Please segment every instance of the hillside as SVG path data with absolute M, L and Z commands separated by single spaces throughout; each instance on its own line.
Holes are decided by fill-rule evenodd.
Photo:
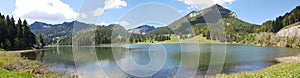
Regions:
M 281 37 L 294 37 L 295 36 L 300 37 L 300 25 L 298 25 L 296 26 L 291 27 L 284 29 L 280 30 L 276 35 L 276 36 Z
M 80 26 L 85 27 L 83 28 L 87 28 L 95 26 L 95 25 L 83 23 L 78 21 L 74 21 L 70 22 L 65 22 L 61 24 L 50 24 L 39 22 L 34 22 L 34 23 L 30 25 L 30 30 L 31 28 L 35 35 L 40 34 L 42 34 L 44 37 L 45 43 L 48 44 L 53 44 L 58 43 L 58 40 L 68 36 L 72 35 L 73 30 L 73 26 L 75 25 L 79 27 Z
M 262 26 L 259 31 L 262 32 L 271 32 L 276 33 L 283 28 L 285 28 L 287 26 L 291 25 L 295 23 L 300 22 L 300 6 L 297 6 L 297 7 L 290 12 L 289 12 L 282 16 L 277 17 L 275 20 L 270 20 L 263 23 Z
M 155 27 L 154 26 L 144 25 L 142 26 L 140 26 L 133 29 L 129 29 L 128 32 L 130 33 L 141 34 L 145 34 L 155 29 Z
M 218 21 L 219 22 L 223 22 L 221 23 L 225 26 L 227 37 L 227 42 L 238 42 L 242 40 L 246 35 L 250 33 L 254 33 L 259 27 L 258 25 L 248 23 L 239 19 L 238 18 L 236 14 L 230 10 L 227 9 L 217 4 L 215 5 L 210 7 L 199 11 L 193 11 L 187 15 L 172 23 L 164 28 L 156 29 L 152 31 L 161 31 L 161 29 L 170 29 L 172 33 L 174 33 L 180 36 L 181 39 L 190 38 L 197 35 L 201 35 L 207 38 L 208 39 L 213 39 L 213 40 L 217 39 L 215 35 L 211 33 L 210 32 L 206 23 L 204 17 L 206 14 L 217 14 L 219 13 L 212 9 L 215 8 L 217 8 L 223 19 Z M 166 33 L 169 34 L 171 33 Z

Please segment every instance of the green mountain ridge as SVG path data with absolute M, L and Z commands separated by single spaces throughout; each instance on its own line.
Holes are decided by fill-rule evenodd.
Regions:
M 164 27 L 160 27 L 150 31 L 145 34 L 130 33 L 122 26 L 116 24 L 112 24 L 109 26 L 105 26 L 89 25 L 92 27 L 96 27 L 96 29 L 91 28 L 91 29 L 80 31 L 80 34 L 85 36 L 74 36 L 79 38 L 72 38 L 79 40 L 84 40 L 87 38 L 95 38 L 94 42 L 88 42 L 88 44 L 107 44 L 118 41 L 129 43 L 145 42 L 150 41 L 149 42 L 170 40 L 170 36 L 175 33 L 179 39 L 186 39 L 201 35 L 201 36 L 205 37 L 210 40 L 215 40 L 223 42 L 247 42 L 248 39 L 253 40 L 256 36 L 252 34 L 264 32 L 271 32 L 276 30 L 285 26 L 280 27 L 276 27 L 276 26 L 293 24 L 291 23 L 300 21 L 295 17 L 300 16 L 299 7 L 290 12 L 283 16 L 278 17 L 275 21 L 280 20 L 284 18 L 290 17 L 290 19 L 281 20 L 286 22 L 279 23 L 267 21 L 262 25 L 258 25 L 249 23 L 238 18 L 236 14 L 230 10 L 223 7 L 217 4 L 199 11 L 193 11 L 185 16 Z M 217 14 L 221 14 L 222 19 L 216 20 L 215 23 L 220 23 L 225 26 L 225 31 L 213 31 L 209 29 L 216 29 L 208 26 L 204 18 L 205 16 L 210 15 L 214 15 Z M 70 46 L 72 37 L 68 35 L 58 40 L 58 43 L 65 45 L 64 41 L 67 41 Z M 120 32 L 124 34 L 112 34 L 114 27 L 118 27 Z M 90 31 L 94 30 L 93 32 L 96 32 L 96 35 L 86 35 L 91 33 L 85 31 Z M 226 34 L 226 38 L 219 38 L 220 33 L 222 34 Z M 211 18 L 215 20 L 215 17 Z M 115 37 L 117 39 L 111 39 Z M 92 36 L 94 37 L 87 37 Z M 73 29 L 68 29 L 71 30 Z
M 169 28 L 170 30 L 178 35 L 180 35 L 181 39 L 184 39 L 184 35 L 188 34 L 192 34 L 194 36 L 198 35 L 202 35 L 208 39 L 212 39 L 215 40 L 217 36 L 214 35 L 214 33 L 210 33 L 208 26 L 204 18 L 207 14 L 221 14 L 222 19 L 217 22 L 221 22 L 225 27 L 225 31 L 221 31 L 223 32 L 226 32 L 227 35 L 226 40 L 227 38 L 227 42 L 236 41 L 238 42 L 242 40 L 245 36 L 247 34 L 255 32 L 255 30 L 260 26 L 253 24 L 251 24 L 242 20 L 238 19 L 236 14 L 230 10 L 227 9 L 217 4 L 215 5 L 205 9 L 198 11 L 193 11 L 187 15 L 174 22 L 167 26 L 166 27 L 165 29 Z

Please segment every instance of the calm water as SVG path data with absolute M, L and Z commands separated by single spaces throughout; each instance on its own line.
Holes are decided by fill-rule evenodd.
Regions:
M 232 45 L 214 44 L 168 44 L 156 45 L 145 44 L 141 45 L 129 45 L 121 47 L 109 47 L 111 46 L 96 47 L 48 47 L 49 50 L 42 52 L 28 53 L 22 54 L 30 59 L 45 63 L 50 65 L 50 70 L 61 73 L 68 74 L 74 74 L 78 75 L 82 77 L 95 77 L 99 75 L 109 77 L 137 77 L 130 73 L 136 73 L 149 74 L 153 73 L 152 77 L 160 78 L 163 77 L 174 77 L 177 73 L 178 77 L 184 77 L 195 76 L 192 74 L 196 74 L 198 76 L 204 76 L 205 74 L 212 75 L 219 73 L 229 74 L 249 71 L 260 70 L 274 64 L 274 63 L 267 60 L 274 57 L 294 55 L 300 54 L 300 49 L 286 48 L 263 47 L 244 45 L 236 44 Z M 137 68 L 139 67 L 133 65 L 148 66 L 152 68 Z M 207 73 L 208 68 L 209 70 L 209 65 L 213 68 Z M 209 64 L 211 60 L 214 60 L 213 63 Z M 223 57 L 227 57 L 225 58 L 223 66 Z M 154 70 L 153 68 L 157 68 L 160 70 Z M 199 46 L 199 49 L 195 48 Z M 162 66 L 160 67 L 154 67 L 156 66 Z M 221 68 L 217 68 L 221 66 Z

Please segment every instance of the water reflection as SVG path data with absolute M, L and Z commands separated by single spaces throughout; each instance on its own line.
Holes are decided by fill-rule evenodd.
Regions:
M 66 74 L 79 74 L 83 77 L 97 77 L 101 76 L 112 77 L 136 77 L 122 71 L 122 70 L 117 63 L 116 60 L 123 62 L 125 66 L 129 59 L 133 60 L 137 63 L 141 65 L 145 65 L 149 63 L 151 59 L 149 55 L 148 49 L 151 45 L 144 44 L 146 45 L 132 45 L 133 49 L 120 48 L 114 47 L 122 51 L 131 51 L 129 52 L 119 52 L 117 56 L 120 58 L 114 58 L 114 54 L 111 47 L 76 47 L 78 48 L 70 47 L 49 47 L 50 50 L 33 52 L 31 53 L 22 53 L 22 56 L 29 58 L 27 59 L 36 60 L 50 65 L 50 70 L 61 73 Z M 293 55 L 300 54 L 300 49 L 284 48 L 260 47 L 244 45 L 227 45 L 227 52 L 225 62 L 223 69 L 221 73 L 231 74 L 241 72 L 259 70 L 268 67 L 275 63 L 265 60 L 273 57 Z M 167 77 L 173 77 L 178 71 L 180 63 L 182 51 L 185 51 L 180 49 L 181 45 L 179 44 L 165 44 L 163 45 L 166 49 L 167 53 L 166 61 L 161 70 L 154 74 L 152 77 L 156 78 Z M 184 54 L 185 57 L 193 58 L 200 54 L 199 60 L 198 61 L 200 66 L 196 66 L 197 74 L 198 76 L 206 74 L 211 57 L 211 44 L 200 44 L 200 53 L 196 52 L 189 52 Z M 180 70 L 186 72 L 196 70 L 194 69 L 190 69 L 188 65 Z M 93 56 L 96 56 L 96 58 L 88 58 Z M 191 62 L 198 62 L 193 60 L 188 61 Z M 216 62 L 215 65 L 219 65 Z M 132 70 L 135 71 L 140 71 L 138 70 Z

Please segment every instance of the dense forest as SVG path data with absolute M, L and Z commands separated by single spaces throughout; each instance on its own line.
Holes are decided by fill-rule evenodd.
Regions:
M 40 45 L 36 45 L 37 41 L 35 35 L 31 30 L 26 20 L 23 20 L 23 21 L 19 18 L 17 22 L 18 23 L 15 23 L 15 19 L 13 17 L 9 17 L 8 14 L 6 17 L 0 13 L 0 48 L 7 50 L 15 50 L 26 49 L 30 49 L 34 47 L 34 46 L 38 46 Z M 38 41 L 43 41 L 41 40 L 40 40 Z
M 261 32 L 271 32 L 275 33 L 278 32 L 278 31 L 286 26 L 299 22 L 300 22 L 300 6 L 298 6 L 290 12 L 285 14 L 285 15 L 277 17 L 275 20 L 270 20 L 266 22 L 263 23 L 261 29 L 258 30 Z
M 161 41 L 170 40 L 170 35 L 162 35 L 166 33 L 157 33 L 151 32 L 146 34 L 142 34 L 130 33 L 122 26 L 117 24 L 113 24 L 106 26 L 102 26 L 92 27 L 89 29 L 80 31 L 73 35 L 73 37 L 69 36 L 62 38 L 59 42 L 60 45 L 98 45 L 102 44 L 121 43 L 134 43 L 150 41 L 151 42 L 157 41 Z M 161 31 L 165 31 L 164 28 L 163 30 L 159 30 L 159 32 Z

